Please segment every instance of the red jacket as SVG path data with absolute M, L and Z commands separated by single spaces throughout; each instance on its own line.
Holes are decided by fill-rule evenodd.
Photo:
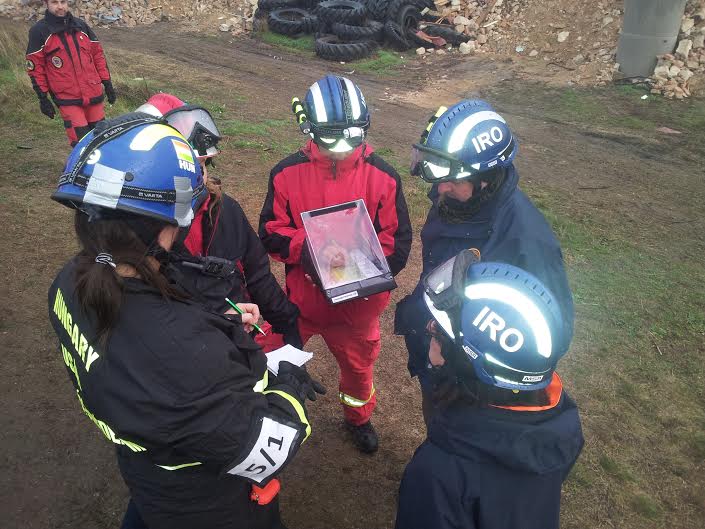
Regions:
M 303 149 L 280 162 L 270 173 L 269 188 L 260 217 L 259 234 L 265 247 L 273 258 L 286 264 L 286 283 L 290 300 L 298 306 L 303 317 L 325 323 L 341 323 L 354 324 L 362 319 L 377 318 L 388 302 L 389 294 L 385 293 L 332 306 L 326 300 L 322 292 L 306 279 L 300 262 L 302 248 L 306 237 L 301 218 L 302 212 L 359 199 L 364 200 L 392 273 L 396 275 L 406 264 L 410 250 L 412 233 L 407 207 L 403 194 L 401 180 L 395 169 L 375 154 L 369 144 L 360 145 L 346 160 L 334 162 L 322 154 L 316 144 L 310 140 Z
M 34 88 L 38 95 L 51 93 L 56 105 L 73 105 L 84 106 L 101 102 L 103 98 L 103 82 L 111 79 L 102 47 L 92 30 L 82 19 L 74 17 L 69 13 L 64 17 L 57 17 L 47 11 L 44 18 L 35 24 L 29 31 L 29 40 L 26 58 L 26 66 Z

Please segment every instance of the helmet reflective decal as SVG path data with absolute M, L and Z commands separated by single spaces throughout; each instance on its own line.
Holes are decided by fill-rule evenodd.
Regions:
M 189 226 L 194 216 L 192 205 L 193 191 L 190 178 L 175 176 L 174 179 L 174 186 L 176 197 L 174 211 L 174 217 L 180 227 L 185 227 Z
M 453 130 L 448 146 L 448 153 L 454 153 L 459 151 L 464 147 L 468 134 L 479 124 L 485 121 L 499 121 L 502 123 L 506 124 L 506 122 L 500 115 L 493 111 L 482 111 L 470 115 Z
M 100 149 L 95 149 L 89 156 L 86 162 L 87 165 L 91 165 L 95 164 L 99 161 L 101 156 L 101 152 Z
M 312 85 L 310 89 L 313 98 L 314 104 L 315 118 L 316 122 L 321 123 L 325 122 L 328 120 L 326 111 L 320 87 L 318 82 Z
M 161 124 L 153 124 L 140 130 L 131 141 L 129 148 L 134 151 L 151 151 L 153 148 L 161 139 L 174 136 L 182 138 L 186 142 L 185 138 L 176 130 L 169 126 Z
M 550 358 L 552 351 L 552 343 L 550 330 L 547 321 L 540 309 L 526 296 L 514 288 L 495 283 L 476 283 L 466 287 L 465 294 L 468 299 L 474 300 L 483 299 L 500 301 L 507 304 L 520 313 L 531 329 L 536 341 L 538 353 L 545 358 Z M 480 316 L 485 316 L 481 312 L 472 323 L 482 331 L 481 325 L 487 321 Z M 488 322 L 486 326 L 493 334 L 499 329 L 499 324 Z
M 343 77 L 342 79 L 346 86 L 348 95 L 350 101 L 353 119 L 359 119 L 361 112 L 360 102 L 358 96 L 357 91 L 354 84 L 348 79 Z
M 91 177 L 88 181 L 83 201 L 85 203 L 106 207 L 111 209 L 115 209 L 120 198 L 125 179 L 125 172 L 114 169 L 98 163 L 94 167 Z

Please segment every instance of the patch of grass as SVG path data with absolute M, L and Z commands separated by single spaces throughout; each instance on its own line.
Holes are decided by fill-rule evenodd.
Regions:
M 572 469 L 567 479 L 567 484 L 574 484 L 580 487 L 585 488 L 594 486 L 595 481 L 594 474 L 588 470 L 584 464 L 582 459 L 579 459 Z
M 353 62 L 356 72 L 361 73 L 370 73 L 391 76 L 395 75 L 400 67 L 404 65 L 406 59 L 398 52 L 393 52 L 381 49 L 372 57 L 358 60 Z
M 657 519 L 662 515 L 662 510 L 658 503 L 652 498 L 644 494 L 635 494 L 630 501 L 630 505 L 635 512 L 644 517 L 653 520 Z
M 255 122 L 231 119 L 223 122 L 221 129 L 222 134 L 238 137 L 246 136 L 267 137 L 271 137 L 274 132 L 279 131 L 284 131 L 290 127 L 293 129 L 293 121 L 273 119 L 269 119 L 259 122 Z
M 689 441 L 689 448 L 692 455 L 694 459 L 699 460 L 705 460 L 705 433 L 701 432 L 693 433 Z
M 607 455 L 602 455 L 598 461 L 603 470 L 612 477 L 621 482 L 634 481 L 634 478 L 628 470 L 622 467 L 624 466 Z
M 626 130 L 638 132 L 652 131 L 659 127 L 664 126 L 686 133 L 697 143 L 700 134 L 705 134 L 705 100 L 695 99 L 680 101 L 667 99 L 650 94 L 645 88 L 636 86 L 618 86 L 610 85 L 603 88 L 547 88 L 543 85 L 529 86 L 523 91 L 514 90 L 508 85 L 500 84 L 492 88 L 492 97 L 501 101 L 526 107 L 527 98 L 532 100 L 531 111 L 546 118 L 579 125 L 605 129 Z M 645 100 L 641 97 L 645 95 L 649 96 Z
M 261 33 L 260 37 L 262 41 L 279 48 L 289 50 L 295 53 L 313 56 L 314 52 L 314 37 L 310 35 L 301 36 L 297 38 L 293 38 L 268 31 Z
M 375 149 L 375 152 L 380 156 L 385 158 L 387 157 L 394 156 L 394 152 L 391 148 L 385 147 L 381 147 L 383 148 L 379 148 Z

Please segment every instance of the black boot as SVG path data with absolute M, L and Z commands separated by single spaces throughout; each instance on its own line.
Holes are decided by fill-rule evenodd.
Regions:
M 378 448 L 378 436 L 370 421 L 367 422 L 358 426 L 353 425 L 347 422 L 345 423 L 346 427 L 352 435 L 353 441 L 360 451 L 364 453 L 374 453 Z

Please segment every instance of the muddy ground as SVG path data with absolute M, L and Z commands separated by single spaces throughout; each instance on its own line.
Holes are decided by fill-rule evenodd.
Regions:
M 333 64 L 291 54 L 249 38 L 231 43 L 225 38 L 178 34 L 167 24 L 131 29 L 114 29 L 101 34 L 113 70 L 128 78 L 158 79 L 162 86 L 184 87 L 200 98 L 223 105 L 224 112 L 245 121 L 288 120 L 291 96 L 302 96 L 313 81 L 329 71 L 347 73 L 360 84 L 374 111 L 370 141 L 402 167 L 407 161 L 409 145 L 417 139 L 430 113 L 440 104 L 479 94 L 494 102 L 514 129 L 522 147 L 517 164 L 528 188 L 554 190 L 574 197 L 573 215 L 596 210 L 622 215 L 625 223 L 637 225 L 645 237 L 655 223 L 671 223 L 673 238 L 695 238 L 687 254 L 702 249 L 702 220 L 691 222 L 687 212 L 698 211 L 702 191 L 681 195 L 664 186 L 657 196 L 641 193 L 655 185 L 664 173 L 692 174 L 697 158 L 690 143 L 652 134 L 618 133 L 545 117 L 549 88 L 533 83 L 509 64 L 484 58 L 439 60 L 423 67 L 412 60 L 394 76 L 355 74 L 353 65 Z M 0 234 L 3 309 L 0 313 L 0 396 L 3 406 L 0 442 L 4 448 L 0 476 L 0 526 L 7 528 L 117 528 L 127 500 L 127 491 L 116 468 L 111 446 L 80 412 L 46 318 L 46 290 L 57 269 L 75 251 L 69 212 L 47 199 L 68 152 L 63 136 L 40 146 L 30 131 L 5 125 L 1 130 L 18 144 L 32 148 L 12 151 L 23 163 L 20 182 L 7 164 L 1 171 Z M 319 339 L 308 344 L 316 354 L 310 369 L 334 391 L 310 407 L 314 433 L 283 477 L 282 508 L 285 521 L 291 529 L 381 529 L 393 526 L 397 488 L 405 465 L 424 435 L 418 387 L 406 372 L 406 352 L 401 340 L 391 334 L 393 305 L 383 317 L 383 349 L 375 371 L 379 404 L 374 419 L 382 444 L 375 456 L 362 456 L 350 445 L 341 429 L 341 413 L 335 397 L 336 366 Z M 274 146 L 236 148 L 233 141 L 214 172 L 224 178 L 224 187 L 242 202 L 251 220 L 255 223 L 266 189 L 267 173 L 281 155 Z M 564 496 L 563 526 L 573 528 L 600 527 L 658 527 L 661 523 L 637 518 L 610 500 L 607 486 L 587 487 L 568 482 Z M 595 440 L 611 431 L 589 407 L 602 399 L 573 374 L 591 360 L 590 340 L 579 329 L 572 353 L 562 363 L 565 383 L 578 397 L 584 416 L 588 453 L 596 451 Z M 398 278 L 395 301 L 412 290 L 420 271 L 418 231 L 426 211 L 422 188 L 404 177 L 416 231 L 410 263 Z M 675 503 L 672 508 L 683 515 L 669 527 L 701 527 L 702 511 Z M 578 327 L 586 316 L 584 306 L 577 302 Z M 297 131 L 291 119 L 290 141 L 298 141 Z

